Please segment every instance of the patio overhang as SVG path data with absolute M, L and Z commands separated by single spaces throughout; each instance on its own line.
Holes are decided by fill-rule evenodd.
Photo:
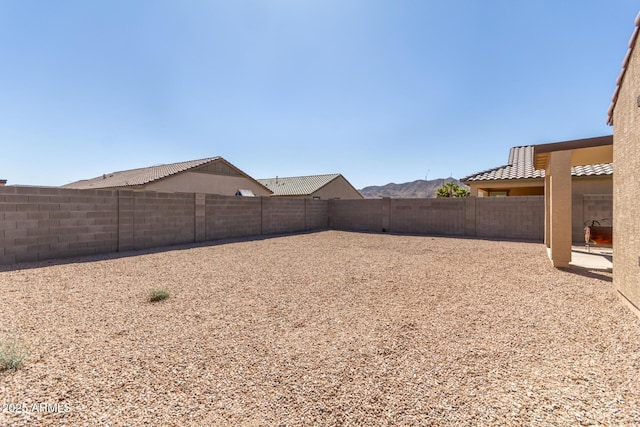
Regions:
M 571 167 L 576 166 L 613 162 L 613 135 L 600 137 L 546 144 L 534 145 L 534 161 L 535 169 L 545 169 L 545 235 L 544 240 L 550 259 L 555 267 L 567 267 L 571 261 L 572 227 L 572 192 Z

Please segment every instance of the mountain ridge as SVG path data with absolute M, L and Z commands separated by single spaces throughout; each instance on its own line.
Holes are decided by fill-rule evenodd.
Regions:
M 432 198 L 436 197 L 436 192 L 444 183 L 453 182 L 463 187 L 468 188 L 458 180 L 453 178 L 439 178 L 431 180 L 419 180 L 397 184 L 395 183 L 390 183 L 380 186 L 368 186 L 358 190 L 364 198 L 379 198 L 383 197 L 396 198 Z

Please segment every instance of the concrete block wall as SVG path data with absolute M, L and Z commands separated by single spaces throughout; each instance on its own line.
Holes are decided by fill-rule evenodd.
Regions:
M 92 190 L 86 191 L 41 187 L 21 187 L 9 186 L 0 188 L 0 264 L 10 264 L 20 262 L 112 252 L 118 250 L 118 200 L 116 191 L 104 190 Z
M 584 195 L 583 200 L 583 216 L 585 221 L 595 219 L 600 221 L 602 226 L 612 226 L 613 216 L 613 195 L 609 194 L 602 194 L 598 195 Z
M 0 264 L 6 264 L 141 249 L 224 238 L 295 232 L 328 228 L 328 200 L 249 198 L 192 193 L 166 193 L 149 191 L 117 190 L 79 190 L 45 187 L 10 187 L 0 187 Z
M 593 220 L 598 220 L 602 226 L 613 226 L 613 194 L 595 194 L 575 195 L 574 193 L 572 208 L 572 239 L 574 243 L 584 243 L 584 224 L 587 220 L 589 223 Z
M 328 210 L 329 203 L 325 200 L 319 200 L 305 199 L 305 215 L 306 221 L 305 226 L 305 230 L 318 230 L 327 229 L 329 226 L 329 208 Z
M 518 196 L 516 197 L 488 197 L 475 199 L 476 221 L 475 225 L 476 231 L 475 235 L 479 237 L 540 241 L 544 241 L 544 196 Z
M 544 196 L 523 196 L 503 198 L 478 198 L 474 197 L 444 199 L 381 199 L 359 200 L 329 200 L 330 228 L 354 231 L 383 231 L 405 233 L 515 239 L 522 240 L 543 241 L 544 225 Z
M 142 249 L 174 244 L 187 243 L 195 241 L 195 198 L 193 193 L 163 193 L 148 191 L 140 192 L 136 191 L 133 195 L 134 211 L 133 240 L 135 249 Z
M 305 209 L 306 203 L 304 199 L 268 198 L 262 198 L 262 234 L 272 234 L 296 232 L 305 230 Z
M 390 199 L 389 230 L 394 232 L 424 234 L 456 235 L 461 236 L 465 235 L 466 220 L 465 215 L 465 199 Z
M 212 240 L 225 238 L 249 236 L 262 234 L 262 198 L 240 197 L 234 197 L 211 195 L 206 195 L 205 216 L 205 230 L 206 240 Z
M 329 200 L 329 227 L 335 229 L 353 231 L 362 231 L 381 232 L 386 224 L 383 224 L 383 202 L 388 203 L 388 199 L 366 199 L 362 200 Z M 387 219 L 389 215 L 384 215 Z
M 309 199 L 249 198 L 192 193 L 166 193 L 126 190 L 78 190 L 42 187 L 11 187 L 0 187 L 0 263 L 4 264 L 146 248 L 224 238 L 298 232 L 331 228 L 343 230 L 499 238 L 542 241 L 544 232 L 544 196 L 531 196 L 501 198 L 419 199 L 313 200 Z M 601 195 L 581 195 L 582 215 L 604 218 L 610 213 L 611 196 Z

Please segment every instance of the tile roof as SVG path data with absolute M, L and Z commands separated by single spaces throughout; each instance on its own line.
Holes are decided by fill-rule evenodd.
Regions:
M 631 37 L 628 44 L 628 49 L 624 58 L 622 62 L 622 67 L 619 75 L 616 81 L 616 86 L 614 93 L 612 97 L 612 101 L 608 110 L 607 125 L 613 125 L 613 113 L 619 94 L 620 89 L 631 57 L 631 54 L 635 45 L 640 29 L 640 14 L 639 12 L 634 21 L 635 27 Z
M 545 174 L 545 170 L 536 170 L 534 167 L 534 146 L 520 146 L 511 148 L 507 165 L 487 170 L 462 178 L 461 181 L 465 183 L 475 181 L 509 180 L 510 179 L 535 179 L 544 178 Z M 606 163 L 604 164 L 598 164 L 572 167 L 572 175 L 577 177 L 586 176 L 613 175 L 613 163 Z
M 257 181 L 272 191 L 274 196 L 291 196 L 310 195 L 326 185 L 335 179 L 341 176 L 341 174 L 326 174 L 324 175 L 319 175 L 292 177 L 280 177 L 265 179 L 258 179 Z
M 108 173 L 91 179 L 82 180 L 70 183 L 62 186 L 64 188 L 85 189 L 104 188 L 125 187 L 146 184 L 211 162 L 217 160 L 223 159 L 220 157 L 211 157 L 203 159 L 187 161 L 169 164 L 165 164 L 142 168 Z

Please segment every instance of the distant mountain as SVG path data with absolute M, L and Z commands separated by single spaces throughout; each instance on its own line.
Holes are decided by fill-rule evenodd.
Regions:
M 443 178 L 431 180 L 418 180 L 400 184 L 390 183 L 383 186 L 369 186 L 362 189 L 358 190 L 365 198 L 378 198 L 382 197 L 399 198 L 434 198 L 438 189 L 442 186 L 443 182 L 454 182 L 464 187 L 467 187 L 456 179 L 450 178 L 443 179 Z

